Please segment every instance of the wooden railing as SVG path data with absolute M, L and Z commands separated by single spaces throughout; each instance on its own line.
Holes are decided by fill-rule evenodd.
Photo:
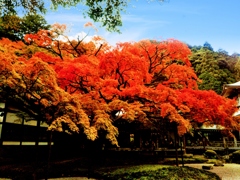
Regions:
M 210 146 L 217 147 L 224 147 L 224 145 L 223 141 L 211 141 L 210 144 Z M 226 145 L 229 147 L 240 147 L 240 141 L 237 141 L 237 146 L 234 145 L 236 144 L 232 141 L 228 141 L 227 143 L 226 141 Z

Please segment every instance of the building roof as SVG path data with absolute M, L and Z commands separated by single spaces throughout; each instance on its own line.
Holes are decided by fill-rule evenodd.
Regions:
M 225 129 L 225 127 L 221 125 L 215 125 L 217 124 L 209 125 L 205 125 L 205 124 L 201 126 L 200 129 L 203 130 L 203 129 L 206 130 L 221 130 Z
M 240 109 L 237 110 L 239 111 L 237 111 L 232 115 L 235 116 L 239 116 L 240 114 Z
M 234 88 L 235 89 L 240 89 L 240 81 L 238 81 L 238 82 L 230 84 L 225 84 L 223 87 L 223 89 L 222 96 L 227 97 L 230 95 Z

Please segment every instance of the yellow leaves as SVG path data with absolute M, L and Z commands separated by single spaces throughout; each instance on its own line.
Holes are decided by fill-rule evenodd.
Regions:
M 93 141 L 97 139 L 96 138 L 98 137 L 98 132 L 96 128 L 97 127 L 92 127 L 94 126 L 90 127 L 86 129 L 84 129 L 84 133 L 85 133 L 88 139 Z
M 49 105 L 49 101 L 46 99 L 41 99 L 40 102 L 44 107 L 48 107 Z
M 107 132 L 106 139 L 108 139 L 113 145 L 117 145 L 118 147 L 118 143 L 116 138 L 118 134 L 118 130 L 117 127 L 116 127 L 112 124 L 112 120 L 110 119 L 109 115 L 105 113 L 102 111 L 98 111 L 96 112 L 95 110 L 95 116 L 93 122 L 94 120 L 94 127 L 96 127 L 96 129 L 101 130 L 105 130 Z
M 0 58 L 8 59 L 10 61 L 15 62 L 18 58 L 20 56 L 24 57 L 25 53 L 26 55 L 26 50 L 27 48 L 25 44 L 21 41 L 19 41 L 13 42 L 6 38 L 2 38 L 0 41 Z
M 82 103 L 82 107 L 78 107 L 82 109 L 78 109 L 79 121 L 75 122 L 83 127 L 84 127 L 84 132 L 87 136 L 88 139 L 95 140 L 98 136 L 98 132 L 99 130 L 103 130 L 107 132 L 108 136 L 107 136 L 112 144 L 117 145 L 117 141 L 116 136 L 118 135 L 118 131 L 116 127 L 112 124 L 112 120 L 109 115 L 110 109 L 107 104 L 99 102 L 99 101 L 93 99 L 92 100 L 90 96 L 84 96 L 86 95 L 79 97 L 79 99 Z M 84 111 L 81 110 L 84 109 Z M 91 122 L 91 123 L 88 122 L 92 121 Z
M 77 132 L 75 133 L 79 132 L 79 129 L 73 121 L 71 121 L 70 117 L 68 115 L 64 115 L 62 116 L 61 116 L 54 120 L 48 128 L 49 131 L 57 131 L 62 132 L 66 129 L 62 127 L 64 126 L 62 125 L 67 125 L 67 127 L 68 127 L 70 131 L 66 130 L 66 131 L 70 133 L 73 132 Z

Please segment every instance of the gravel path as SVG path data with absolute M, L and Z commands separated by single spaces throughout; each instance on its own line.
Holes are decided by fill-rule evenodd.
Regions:
M 240 180 L 240 164 L 228 163 L 226 164 L 223 165 L 225 166 L 218 166 L 220 167 L 213 166 L 213 169 L 209 170 L 208 171 L 216 173 L 222 180 Z M 202 166 L 205 165 L 214 165 L 212 164 L 185 164 L 185 166 L 193 167 L 195 168 L 202 169 Z

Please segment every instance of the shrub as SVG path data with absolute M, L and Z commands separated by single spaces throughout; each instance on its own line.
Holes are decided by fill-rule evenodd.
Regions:
M 216 163 L 215 161 L 214 166 L 224 166 L 224 162 L 220 160 L 216 160 Z
M 184 154 L 183 157 L 186 158 L 192 158 L 193 156 L 193 154 Z
M 213 150 L 206 150 L 204 154 L 205 157 L 207 158 L 216 159 L 217 155 L 217 153 Z
M 196 161 L 193 162 L 198 163 L 203 163 L 209 161 L 203 156 L 195 156 L 192 158 Z
M 238 150 L 229 155 L 229 158 L 230 162 L 239 163 L 240 163 L 240 150 Z

